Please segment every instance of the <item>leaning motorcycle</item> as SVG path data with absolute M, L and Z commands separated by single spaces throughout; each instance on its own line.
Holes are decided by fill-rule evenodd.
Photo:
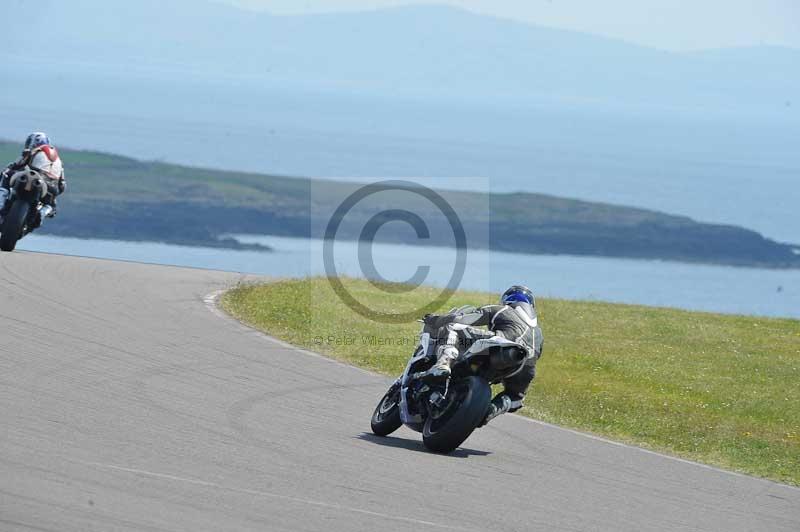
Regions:
M 392 384 L 375 409 L 371 421 L 372 432 L 379 436 L 386 436 L 404 425 L 422 434 L 424 444 L 431 452 L 448 453 L 459 447 L 486 418 L 491 400 L 491 384 L 498 383 L 522 370 L 527 358 L 527 351 L 523 345 L 500 337 L 477 339 L 453 362 L 451 377 L 444 379 L 433 379 L 427 372 L 436 362 L 436 347 L 441 342 L 437 338 L 438 327 L 425 318 L 419 337 L 419 341 L 402 375 Z M 474 309 L 470 307 L 462 307 L 449 313 L 467 313 Z
M 9 183 L 9 192 L 5 204 L 5 214 L 0 225 L 0 250 L 7 252 L 13 251 L 18 241 L 39 226 L 42 220 L 52 213 L 53 208 L 49 205 L 45 205 L 41 202 L 48 196 L 57 185 L 55 180 L 32 168 L 26 167 L 11 176 Z

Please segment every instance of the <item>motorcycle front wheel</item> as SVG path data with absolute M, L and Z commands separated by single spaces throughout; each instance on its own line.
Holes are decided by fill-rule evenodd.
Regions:
M 386 436 L 398 429 L 402 424 L 399 407 L 400 395 L 400 386 L 394 385 L 389 389 L 375 409 L 371 419 L 371 428 L 373 433 L 378 436 Z
M 491 389 L 489 384 L 485 379 L 475 376 L 471 376 L 451 382 L 447 402 L 440 407 L 433 410 L 423 426 L 423 441 L 425 446 L 432 451 L 440 453 L 448 453 L 453 451 L 465 441 L 484 419 L 491 399 Z
M 6 252 L 10 252 L 14 250 L 17 242 L 22 236 L 25 223 L 29 213 L 30 205 L 23 201 L 14 201 L 0 228 L 0 250 Z

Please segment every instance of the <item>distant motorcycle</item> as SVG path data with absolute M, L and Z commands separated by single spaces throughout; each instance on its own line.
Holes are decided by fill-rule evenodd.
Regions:
M 438 342 L 433 324 L 420 320 L 423 324 L 419 337 L 419 342 L 401 377 L 394 382 L 378 404 L 372 416 L 371 425 L 373 433 L 379 436 L 386 436 L 404 424 L 413 430 L 422 433 L 424 445 L 431 451 L 448 454 L 460 446 L 485 419 L 491 402 L 491 384 L 498 383 L 520 371 L 525 364 L 527 353 L 523 345 L 498 337 L 477 340 L 452 363 L 452 375 L 446 379 L 433 379 L 427 373 L 436 361 L 436 348 Z M 450 310 L 450 313 L 469 312 L 470 307 Z
M 7 252 L 13 251 L 18 241 L 26 235 L 41 225 L 42 221 L 53 211 L 53 207 L 43 204 L 42 200 L 52 193 L 50 188 L 56 186 L 56 180 L 49 178 L 44 174 L 30 167 L 26 167 L 12 175 L 9 182 L 11 188 L 6 201 L 7 210 L 0 226 L 0 250 Z

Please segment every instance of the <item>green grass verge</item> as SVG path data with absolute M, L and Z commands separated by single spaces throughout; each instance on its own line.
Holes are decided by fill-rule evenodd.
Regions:
M 682 457 L 800 486 L 800 321 L 719 315 L 639 306 L 544 299 L 538 304 L 545 338 L 545 351 L 538 367 L 539 373 L 521 413 L 541 420 L 602 435 Z M 318 278 L 239 287 L 223 295 L 222 307 L 235 317 L 280 339 L 392 377 L 402 372 L 419 330 L 418 323 L 391 325 L 377 323 L 354 313 L 339 300 L 325 279 Z M 423 287 L 404 294 L 387 294 L 366 281 L 344 280 L 346 288 L 360 301 L 380 311 L 410 311 L 432 300 L 437 291 Z M 497 295 L 459 292 L 449 301 L 448 306 L 491 303 Z

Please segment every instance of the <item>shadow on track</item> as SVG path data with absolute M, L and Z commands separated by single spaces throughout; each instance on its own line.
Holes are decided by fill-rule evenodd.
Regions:
M 356 438 L 376 444 L 389 447 L 401 448 L 417 452 L 422 452 L 433 455 L 438 454 L 426 449 L 421 441 L 388 436 L 386 437 L 380 437 L 370 433 L 360 433 Z M 486 456 L 492 454 L 491 452 L 460 447 L 451 453 L 441 456 L 446 456 L 458 458 L 467 458 L 471 456 Z

